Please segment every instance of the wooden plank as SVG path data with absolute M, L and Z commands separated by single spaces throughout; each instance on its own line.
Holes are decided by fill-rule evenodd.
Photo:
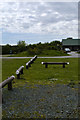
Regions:
M 41 62 L 41 64 L 45 65 L 45 68 L 48 68 L 48 65 L 63 65 L 63 69 L 64 68 L 66 67 L 64 66 L 69 64 L 69 62 Z
M 55 65 L 60 64 L 66 64 L 66 65 L 70 63 L 68 62 L 42 62 L 42 64 L 57 64 Z

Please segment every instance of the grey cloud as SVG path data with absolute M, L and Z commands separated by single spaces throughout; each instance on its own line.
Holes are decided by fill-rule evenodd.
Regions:
M 64 3 L 49 2 L 43 3 L 35 2 L 37 3 L 32 2 L 34 3 L 29 2 L 31 3 L 19 2 L 21 3 L 4 3 L 0 9 L 1 10 L 0 13 L 3 19 L 3 29 L 5 25 L 7 32 L 8 30 L 8 26 L 6 25 L 8 25 L 11 27 L 9 28 L 13 30 L 13 33 L 15 29 L 18 28 L 17 30 L 19 33 L 18 29 L 22 27 L 23 28 L 22 33 L 24 30 L 24 32 L 28 31 L 29 27 L 32 33 L 33 30 L 34 34 L 36 31 L 39 32 L 54 32 L 54 30 L 55 28 L 57 33 L 60 29 L 59 23 L 60 25 L 64 26 L 61 27 L 65 30 L 67 25 L 64 25 L 63 24 L 67 22 L 67 20 L 70 24 L 72 21 L 73 20 L 77 20 L 77 3 L 72 3 L 68 2 Z M 41 16 L 42 14 L 47 14 L 45 15 Z M 77 25 L 75 22 L 74 25 L 75 23 L 77 27 Z M 67 28 L 70 30 L 72 29 Z M 40 23 L 42 24 L 37 24 Z M 57 24 L 58 22 L 59 24 Z M 55 26 L 56 24 L 56 28 Z M 32 29 L 31 28 L 32 26 Z
M 47 4 L 48 8 L 52 9 L 51 10 L 59 12 L 63 17 L 65 19 L 66 17 L 66 20 L 70 20 L 75 18 L 76 19 L 78 15 L 78 3 L 77 2 L 73 3 L 75 2 L 70 3 L 72 2 L 66 2 L 62 3 L 64 2 L 56 3 L 57 2 L 51 3 L 52 2 L 48 3 Z
M 26 29 L 30 27 L 31 26 L 27 23 L 23 23 L 22 26 L 25 30 Z

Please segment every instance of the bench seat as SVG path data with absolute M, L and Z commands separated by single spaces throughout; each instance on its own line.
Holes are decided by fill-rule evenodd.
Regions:
M 64 68 L 66 67 L 64 66 L 69 64 L 69 62 L 42 62 L 43 66 L 44 64 L 46 69 L 48 66 L 49 65 L 63 65 L 63 69 Z

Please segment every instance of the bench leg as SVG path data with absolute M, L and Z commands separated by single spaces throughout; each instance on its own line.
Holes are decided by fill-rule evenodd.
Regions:
M 45 64 L 45 68 L 48 68 L 48 66 L 49 65 Z
M 9 84 L 8 82 L 8 90 L 12 90 L 12 80 Z
M 65 68 L 65 64 L 63 64 L 63 68 Z

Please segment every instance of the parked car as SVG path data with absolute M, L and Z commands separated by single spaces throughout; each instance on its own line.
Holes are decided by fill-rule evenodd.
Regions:
M 72 51 L 68 48 L 65 48 L 65 52 L 70 52 Z

